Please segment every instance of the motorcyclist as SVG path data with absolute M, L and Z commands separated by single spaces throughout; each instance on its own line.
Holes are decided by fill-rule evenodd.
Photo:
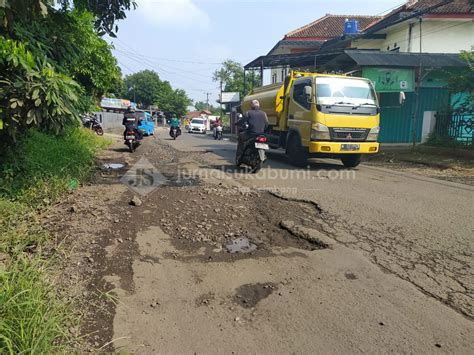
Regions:
M 222 126 L 222 121 L 220 117 L 216 119 L 213 123 L 213 135 L 216 140 L 217 138 L 217 128 Z
M 179 119 L 175 117 L 170 119 L 170 131 L 174 128 L 176 128 L 178 132 L 179 133 L 180 133 L 180 129 L 181 123 Z
M 124 114 L 124 117 L 122 123 L 125 127 L 124 136 L 125 141 L 126 139 L 126 135 L 128 130 L 132 129 L 135 133 L 137 140 L 142 140 L 143 136 L 141 132 L 138 128 L 139 124 L 139 119 L 137 115 L 135 114 L 135 110 L 131 107 L 129 106 Z
M 257 136 L 261 134 L 265 133 L 268 127 L 268 119 L 266 113 L 260 109 L 260 104 L 258 100 L 253 100 L 251 103 L 251 110 L 245 113 L 242 118 L 237 121 L 236 125 L 240 127 L 247 123 L 247 128 L 239 132 L 238 146 L 236 155 L 237 161 L 239 161 L 244 149 L 245 144 L 248 140 Z

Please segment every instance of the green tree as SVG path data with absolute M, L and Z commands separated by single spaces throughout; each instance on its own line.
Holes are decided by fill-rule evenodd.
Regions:
M 206 102 L 199 101 L 194 104 L 194 106 L 198 112 L 199 111 L 210 109 L 208 110 L 214 115 L 218 115 L 220 114 L 220 110 L 219 108 L 212 105 L 209 105 L 209 108 Z
M 223 91 L 228 92 L 240 92 L 241 99 L 251 91 L 254 87 L 258 87 L 260 84 L 260 75 L 252 71 L 248 72 L 246 76 L 245 91 L 244 88 L 244 70 L 243 66 L 239 63 L 235 61 L 229 59 L 229 60 L 224 61 L 221 68 L 215 71 L 213 75 L 213 80 L 217 82 L 222 83 L 223 87 Z
M 125 97 L 133 101 L 134 100 L 143 107 L 147 108 L 151 105 L 155 104 L 162 88 L 162 82 L 159 76 L 155 71 L 149 70 L 144 70 L 142 71 L 128 75 L 124 78 L 124 82 L 126 90 Z
M 78 114 L 96 105 L 98 97 L 120 85 L 121 75 L 110 47 L 100 36 L 102 32 L 111 34 L 118 29 L 110 27 L 112 22 L 126 17 L 124 11 L 134 2 L 123 0 L 0 0 L 0 90 L 0 119 L 4 125 L 0 132 L 0 143 L 14 142 L 17 134 L 31 127 L 36 127 L 58 133 L 66 126 L 78 121 Z M 107 4 L 111 7 L 108 13 L 103 9 Z
M 47 61 L 45 57 L 40 61 L 29 52 L 21 42 L 0 37 L 0 71 L 2 75 L 0 82 L 0 117 L 4 124 L 4 128 L 0 132 L 0 143 L 10 143 L 14 141 L 16 136 L 31 127 L 37 127 L 57 133 L 77 119 L 77 109 L 80 104 L 79 96 L 82 92 L 81 87 L 69 77 L 56 71 Z
M 468 92 L 474 95 L 474 48 L 469 51 L 461 51 L 460 58 L 468 64 L 467 68 L 458 74 L 452 76 L 449 81 L 449 86 L 452 92 Z
M 75 9 L 81 12 L 89 12 L 94 16 L 96 29 L 102 34 L 108 34 L 113 37 L 118 30 L 116 22 L 126 18 L 126 11 L 136 8 L 136 3 L 132 0 L 0 0 L 0 16 L 3 20 L 2 22 L 4 29 L 11 31 L 14 23 L 19 19 L 30 21 L 34 21 L 39 18 L 47 16 L 49 12 L 55 10 L 55 6 L 60 8 L 61 12 L 64 13 Z
M 33 22 L 29 22 L 22 20 L 16 21 L 14 27 L 15 37 L 23 42 L 34 55 L 45 55 L 51 63 L 79 82 L 90 96 L 99 97 L 112 88 L 114 81 L 119 80 L 121 75 L 117 62 L 111 51 L 112 47 L 103 39 L 99 37 L 93 25 L 94 19 L 91 13 L 75 11 L 64 13 L 56 11 L 51 11 L 48 16 Z
M 183 116 L 186 112 L 186 107 L 192 103 L 185 91 L 178 89 L 174 90 L 168 81 L 162 81 L 157 72 L 150 70 L 144 70 L 133 74 L 127 75 L 124 80 L 125 86 L 127 89 L 125 97 L 131 100 L 136 100 L 140 107 L 147 108 L 151 105 L 155 105 L 169 116 Z
M 465 110 L 471 111 L 474 107 L 474 48 L 469 51 L 461 51 L 460 58 L 467 63 L 467 68 L 451 76 L 448 81 L 448 87 L 452 93 L 466 93 L 465 99 L 460 105 L 460 109 Z

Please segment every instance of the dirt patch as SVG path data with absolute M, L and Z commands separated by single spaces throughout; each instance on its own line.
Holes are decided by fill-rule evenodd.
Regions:
M 427 150 L 425 149 L 413 151 L 407 150 L 382 152 L 373 156 L 366 157 L 368 165 L 378 166 L 424 176 L 468 185 L 474 186 L 474 160 L 470 152 L 463 154 L 450 150 L 432 148 Z
M 236 293 L 233 298 L 234 303 L 239 305 L 244 308 L 253 308 L 262 300 L 266 298 L 272 294 L 278 288 L 276 284 L 272 283 L 259 283 L 255 284 L 246 284 L 239 287 L 236 291 Z
M 58 291 L 74 304 L 75 317 L 82 319 L 82 328 L 71 326 L 69 330 L 79 341 L 76 348 L 86 351 L 97 350 L 111 340 L 113 332 L 111 325 L 115 307 L 114 299 L 108 292 L 113 288 L 103 277 L 107 272 L 109 265 L 107 261 L 106 249 L 117 238 L 113 232 L 114 226 L 113 216 L 115 213 L 113 209 L 122 193 L 113 186 L 99 187 L 86 186 L 64 199 L 61 203 L 50 210 L 44 220 L 44 227 L 59 239 L 65 251 L 61 262 L 58 279 Z M 132 275 L 127 279 L 126 275 L 130 270 L 121 270 L 123 277 L 124 287 L 132 288 Z M 128 245 L 121 249 L 120 254 L 127 254 Z
M 211 292 L 209 292 L 198 297 L 195 301 L 197 307 L 203 306 L 207 306 L 211 304 L 215 299 L 215 293 Z
M 44 225 L 57 236 L 58 241 L 62 241 L 66 251 L 60 272 L 58 288 L 75 306 L 78 318 L 82 319 L 82 327 L 71 327 L 71 333 L 80 340 L 76 347 L 81 351 L 114 351 L 112 326 L 118 297 L 117 288 L 128 294 L 134 294 L 133 261 L 139 260 L 152 264 L 160 264 L 163 257 L 186 261 L 215 262 L 229 262 L 245 258 L 269 257 L 277 254 L 289 258 L 303 258 L 307 256 L 290 249 L 317 250 L 314 244 L 296 237 L 279 227 L 280 220 L 287 217 L 301 225 L 319 226 L 319 206 L 283 200 L 266 192 L 254 192 L 244 189 L 205 185 L 196 179 L 183 177 L 181 160 L 198 162 L 200 153 L 185 154 L 175 151 L 165 144 L 152 142 L 142 147 L 134 154 L 123 153 L 120 149 L 106 151 L 107 155 L 98 159 L 96 174 L 92 182 L 65 198 L 45 216 Z M 133 207 L 129 203 L 135 194 L 119 181 L 135 163 L 143 157 L 153 164 L 169 181 L 147 196 L 140 196 L 141 203 Z M 158 226 L 172 238 L 172 245 L 182 252 L 163 256 L 159 258 L 152 255 L 141 255 L 135 237 L 148 226 Z M 236 299 L 242 307 L 253 307 L 276 288 L 271 284 L 243 285 L 237 290 Z M 215 296 L 209 292 L 196 299 L 196 306 L 204 306 L 215 302 Z M 239 240 L 248 241 L 248 247 L 232 253 L 225 247 Z M 118 169 L 104 169 L 104 164 L 124 164 Z M 153 303 L 153 308 L 160 304 Z
M 157 190 L 152 196 L 148 197 L 147 209 L 153 211 L 145 215 L 136 210 L 140 215 L 143 225 L 152 225 L 158 223 L 165 233 L 173 238 L 173 243 L 178 249 L 195 252 L 203 247 L 206 251 L 198 256 L 171 256 L 189 260 L 222 261 L 230 261 L 241 258 L 259 256 L 269 256 L 274 248 L 284 249 L 290 247 L 306 250 L 316 250 L 320 247 L 309 241 L 298 238 L 291 233 L 278 227 L 281 218 L 290 216 L 300 224 L 309 224 L 314 225 L 319 213 L 317 209 L 308 209 L 296 202 L 284 201 L 267 193 L 241 191 L 239 188 L 199 186 L 200 187 L 165 187 Z
M 350 280 L 354 280 L 358 279 L 357 275 L 353 274 L 355 273 L 350 272 L 346 272 L 344 275 L 346 279 Z

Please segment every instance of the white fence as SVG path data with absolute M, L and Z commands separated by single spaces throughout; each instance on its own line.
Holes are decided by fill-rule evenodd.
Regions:
M 119 113 L 107 112 L 101 111 L 103 112 L 93 112 L 96 117 L 101 124 L 104 130 L 112 130 L 120 128 L 121 129 L 123 128 L 122 123 L 123 117 L 123 113 Z

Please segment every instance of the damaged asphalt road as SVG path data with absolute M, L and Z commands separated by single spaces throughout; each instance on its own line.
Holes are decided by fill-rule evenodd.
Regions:
M 286 182 L 260 180 L 226 172 L 224 177 L 205 173 L 221 165 L 228 167 L 229 143 L 209 141 L 207 137 L 190 137 L 186 134 L 174 143 L 150 138 L 132 155 L 123 149 L 120 142 L 104 154 L 99 163 L 121 163 L 125 168 L 117 170 L 98 170 L 94 184 L 84 187 L 57 206 L 45 220 L 46 225 L 64 239 L 72 251 L 65 259 L 61 283 L 64 292 L 82 304 L 83 327 L 70 330 L 83 335 L 88 343 L 77 345 L 85 350 L 179 353 L 263 353 L 432 352 L 436 351 L 466 353 L 472 352 L 472 255 L 458 255 L 446 263 L 443 252 L 424 264 L 427 269 L 419 272 L 417 263 L 408 266 L 408 259 L 422 258 L 410 234 L 400 241 L 406 230 L 380 218 L 377 224 L 367 220 L 354 223 L 340 215 L 349 214 L 352 219 L 358 212 L 350 209 L 351 203 L 336 213 L 323 192 L 318 200 L 304 191 L 301 195 L 265 191 L 264 185 L 285 187 Z M 143 157 L 153 165 L 163 180 L 155 190 L 142 196 L 127 188 L 120 179 Z M 431 269 L 447 277 L 437 279 L 437 288 L 431 287 Z M 401 255 L 407 259 L 406 269 L 400 266 Z M 373 173 L 373 178 L 380 178 L 381 173 Z M 135 196 L 140 202 L 130 203 Z

